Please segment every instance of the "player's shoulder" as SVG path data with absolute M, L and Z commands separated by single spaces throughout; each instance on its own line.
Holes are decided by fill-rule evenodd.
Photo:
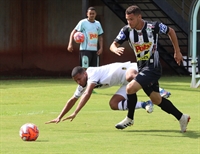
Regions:
M 121 33 L 122 34 L 123 34 L 127 36 L 129 36 L 129 34 L 132 29 L 127 25 L 126 24 L 123 28 L 122 26 Z
M 147 24 L 150 24 L 155 25 L 156 24 L 160 22 L 158 21 L 156 21 L 144 20 Z
M 98 24 L 102 24 L 97 20 L 96 19 L 94 23 Z
M 114 41 L 120 44 L 122 44 L 124 41 L 129 39 L 129 33 L 131 30 L 128 25 L 124 25 L 126 26 L 122 27 L 119 33 L 115 39 Z
M 122 30 L 120 31 L 129 32 L 131 31 L 131 28 L 127 25 L 126 25 L 120 29 Z
M 95 20 L 94 24 L 99 27 L 102 28 L 101 23 L 97 20 Z
M 157 21 L 145 21 L 146 23 L 146 30 L 149 30 L 153 32 L 154 33 L 158 33 L 160 30 L 160 26 L 161 22 Z
M 82 19 L 78 22 L 81 23 L 85 23 L 89 21 L 85 18 L 83 19 Z
M 153 32 L 159 32 L 160 33 L 167 34 L 169 30 L 169 27 L 161 22 L 159 21 L 148 21 L 147 24 L 147 30 L 149 26 L 150 27 L 152 27 L 152 29 L 156 30 Z
M 160 22 L 158 21 L 145 21 L 147 25 L 147 29 L 149 27 L 153 29 L 153 28 L 157 28 L 159 26 Z
M 89 84 L 93 83 L 97 83 L 100 79 L 102 76 L 102 71 L 101 67 L 89 67 L 88 69 L 87 67 L 87 71 L 86 69 L 88 79 L 87 82 Z
M 89 77 L 90 76 L 94 74 L 98 73 L 98 68 L 100 67 L 88 67 L 86 71 Z
M 89 72 L 95 69 L 95 67 L 88 67 L 86 70 L 86 72 Z M 96 68 L 97 68 L 97 67 L 96 66 Z

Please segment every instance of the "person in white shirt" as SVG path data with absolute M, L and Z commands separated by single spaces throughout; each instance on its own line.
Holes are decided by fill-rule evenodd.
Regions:
M 117 62 L 106 65 L 98 67 L 89 67 L 86 71 L 83 67 L 79 66 L 75 67 L 72 71 L 71 75 L 74 80 L 78 85 L 78 86 L 73 96 L 69 99 L 64 107 L 58 117 L 50 121 L 46 122 L 46 124 L 53 123 L 59 123 L 65 114 L 67 114 L 69 111 L 75 104 L 80 97 L 80 101 L 76 109 L 71 115 L 64 119 L 63 120 L 71 119 L 71 121 L 75 118 L 78 113 L 88 101 L 89 100 L 92 93 L 93 89 L 98 88 L 108 88 L 110 87 L 119 85 L 120 87 L 117 91 L 112 97 L 109 102 L 110 108 L 113 110 L 127 110 L 127 103 L 126 86 L 130 80 L 131 81 L 137 74 L 137 64 L 135 63 L 127 62 L 123 63 Z M 148 102 L 137 102 L 136 107 L 136 109 L 143 108 L 149 113 L 153 112 L 153 105 L 151 101 L 146 101 Z M 161 88 L 160 90 L 165 92 L 163 96 L 164 97 L 169 97 L 170 93 Z

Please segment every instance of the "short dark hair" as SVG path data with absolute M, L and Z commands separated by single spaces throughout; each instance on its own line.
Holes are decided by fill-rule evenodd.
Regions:
M 133 6 L 130 6 L 126 9 L 125 13 L 128 14 L 140 15 L 141 13 L 141 9 L 136 5 L 131 5 Z
M 92 10 L 96 11 L 94 7 L 89 7 L 87 10 L 87 11 Z
M 85 70 L 85 69 L 80 66 L 75 66 L 77 67 L 74 67 L 71 73 L 71 77 L 73 77 L 77 75 L 77 74 L 81 74 L 86 71 Z

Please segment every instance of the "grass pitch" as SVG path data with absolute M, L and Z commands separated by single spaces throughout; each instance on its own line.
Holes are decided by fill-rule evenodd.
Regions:
M 162 77 L 160 81 L 160 86 L 171 92 L 170 99 L 178 109 L 179 108 L 182 112 L 190 114 L 191 119 L 186 133 L 180 133 L 179 122 L 172 116 L 162 111 L 159 107 L 155 106 L 153 114 L 148 114 L 142 109 L 136 109 L 134 125 L 123 130 L 119 130 L 115 129 L 114 125 L 123 119 L 126 115 L 127 111 L 113 111 L 109 108 L 108 101 L 119 87 L 114 87 L 107 89 L 97 89 L 86 105 L 72 122 L 68 121 L 62 122 L 58 124 L 44 124 L 44 123 L 57 117 L 68 99 L 72 96 L 76 87 L 75 82 L 69 79 L 40 79 L 6 80 L 1 80 L 0 89 L 0 154 L 11 154 L 15 153 L 22 154 L 85 154 L 128 154 L 132 153 L 139 154 L 200 154 L 200 88 L 196 89 L 190 88 L 191 77 Z M 26 142 L 21 140 L 19 136 L 19 130 L 22 125 L 28 122 L 34 123 L 39 127 L 40 134 L 36 142 Z M 138 94 L 138 100 L 142 101 L 149 100 L 142 90 Z M 67 115 L 71 114 L 76 106 L 74 107 Z

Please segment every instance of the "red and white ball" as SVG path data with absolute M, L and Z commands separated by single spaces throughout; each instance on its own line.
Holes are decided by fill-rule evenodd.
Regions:
M 19 134 L 20 136 L 23 141 L 34 141 L 38 138 L 39 134 L 39 130 L 37 126 L 35 124 L 31 123 L 27 123 L 23 125 L 22 125 L 20 129 Z
M 80 43 L 84 42 L 85 37 L 83 33 L 81 32 L 76 32 L 74 35 L 74 40 L 76 43 Z

